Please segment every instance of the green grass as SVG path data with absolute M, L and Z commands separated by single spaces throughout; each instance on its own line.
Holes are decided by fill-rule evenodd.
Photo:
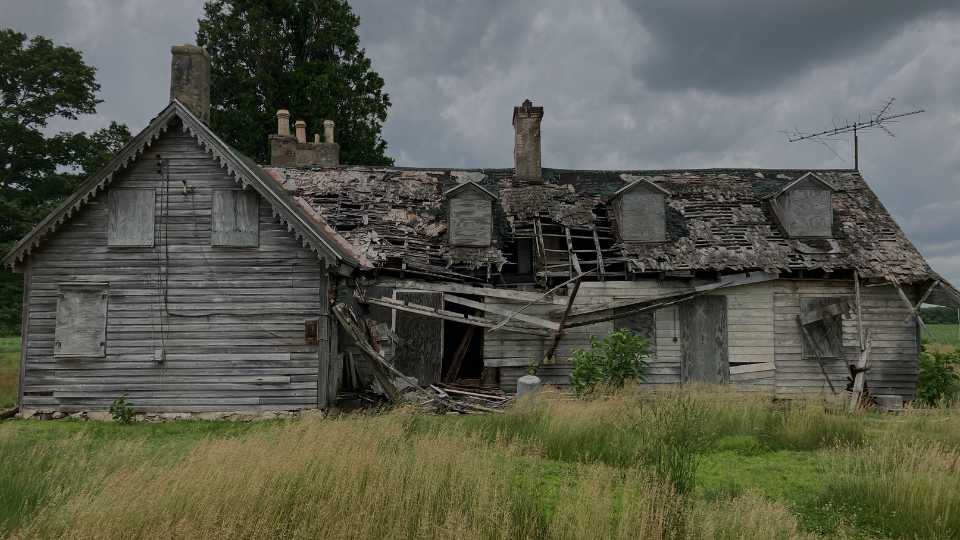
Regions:
M 0 409 L 7 408 L 16 405 L 21 339 L 18 337 L 8 337 L 6 338 L 0 338 Z
M 936 340 L 937 344 L 950 345 L 956 347 L 960 347 L 960 331 L 958 331 L 958 326 L 954 324 L 929 324 L 928 327 Z
M 725 388 L 689 387 L 659 392 L 627 390 L 574 401 L 569 394 L 546 392 L 506 414 L 486 416 L 426 416 L 407 410 L 332 418 L 254 423 L 198 422 L 123 425 L 69 420 L 0 422 L 0 537 L 129 538 L 304 537 L 351 538 L 778 538 L 951 538 L 960 536 L 960 419 L 952 409 L 921 416 L 848 415 L 821 400 L 782 402 Z

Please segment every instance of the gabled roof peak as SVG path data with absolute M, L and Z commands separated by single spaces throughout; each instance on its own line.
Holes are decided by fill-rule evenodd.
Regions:
M 836 192 L 837 188 L 831 184 L 812 172 L 807 172 L 795 180 L 790 182 L 777 192 L 764 198 L 765 199 L 769 199 L 778 197 L 784 193 L 791 190 L 798 184 L 804 181 L 809 180 L 832 192 Z
M 444 196 L 448 198 L 467 189 L 472 189 L 477 191 L 493 200 L 494 200 L 498 197 L 490 192 L 474 181 L 468 181 L 460 184 L 444 193 Z
M 630 183 L 616 192 L 610 199 L 610 202 L 621 196 L 641 186 L 645 187 L 657 193 L 660 193 L 666 196 L 671 196 L 670 192 L 654 183 L 646 177 L 636 177 L 624 174 L 620 177 L 630 182 Z

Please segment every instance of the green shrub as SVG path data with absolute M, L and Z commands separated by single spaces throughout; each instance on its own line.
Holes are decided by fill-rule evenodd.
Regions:
M 590 337 L 591 346 L 589 351 L 581 347 L 573 352 L 574 367 L 569 376 L 569 381 L 572 387 L 579 392 L 587 389 L 591 389 L 599 383 L 605 383 L 619 388 L 628 380 L 645 381 L 644 373 L 648 364 L 641 359 L 650 356 L 650 342 L 642 335 L 633 335 L 629 329 L 623 329 L 618 332 L 612 332 L 601 343 L 593 333 Z
M 119 423 L 124 424 L 129 424 L 133 417 L 134 412 L 131 403 L 127 402 L 125 398 L 128 397 L 128 394 L 121 394 L 110 406 L 109 411 L 112 415 L 113 419 Z
M 934 348 L 924 340 L 920 357 L 919 378 L 917 392 L 917 400 L 924 405 L 935 406 L 942 400 L 955 400 L 959 392 L 958 383 L 959 377 L 954 369 L 960 362 L 960 352 L 955 350 L 950 352 L 943 352 Z

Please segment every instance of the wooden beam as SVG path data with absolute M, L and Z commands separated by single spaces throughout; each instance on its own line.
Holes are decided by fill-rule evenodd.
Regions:
M 802 332 L 806 339 L 810 341 L 812 350 L 813 350 L 824 377 L 834 395 L 837 393 L 826 371 L 819 353 L 816 348 L 816 344 L 809 332 L 802 323 L 800 326 Z
M 557 297 L 551 294 L 544 295 L 540 293 L 480 287 L 472 287 L 464 285 L 451 283 L 429 283 L 411 280 L 385 280 L 371 283 L 367 285 L 391 287 L 397 289 L 404 289 L 443 292 L 465 295 L 474 295 L 494 297 L 525 302 L 566 305 L 567 299 L 563 297 Z
M 402 403 L 403 399 L 387 375 L 384 366 L 392 367 L 376 352 L 370 346 L 365 332 L 361 332 L 359 323 L 353 320 L 354 316 L 345 304 L 339 303 L 331 309 L 361 352 L 378 382 L 392 402 L 396 404 Z
M 595 226 L 590 230 L 592 230 L 595 248 L 597 253 L 597 263 L 599 270 L 600 277 L 600 281 L 604 281 L 605 275 L 605 271 L 602 253 L 602 249 L 600 245 L 599 239 Z
M 914 314 L 919 315 L 919 311 L 922 305 L 926 300 L 932 292 L 935 287 L 939 284 L 941 280 L 937 279 L 928 289 L 921 299 L 913 309 L 911 313 L 903 322 L 907 322 Z
M 564 328 L 570 311 L 577 295 L 581 282 L 579 279 L 574 282 L 574 286 L 572 290 L 566 311 L 560 321 L 559 327 L 555 333 L 551 345 L 545 353 L 544 357 L 540 361 L 538 366 L 543 364 L 553 357 L 558 347 L 561 340 L 565 333 Z
M 913 316 L 922 329 L 927 335 L 931 341 L 936 341 L 934 337 L 917 312 L 915 311 L 913 306 L 898 284 L 893 284 L 903 302 L 905 303 L 907 307 L 911 312 L 911 316 Z
M 568 247 L 569 259 L 571 263 L 571 278 L 572 276 L 572 272 L 575 271 L 577 275 L 582 275 L 583 272 L 580 266 L 578 258 L 575 253 L 573 247 L 572 243 L 572 239 L 569 227 L 564 226 L 564 231 L 566 238 Z
M 603 316 L 591 318 L 587 318 L 566 324 L 567 328 L 579 327 L 622 318 L 649 311 L 653 311 L 691 299 L 706 294 L 703 292 L 696 292 L 672 301 L 639 308 L 619 313 L 615 313 Z
M 855 309 L 856 307 L 851 299 L 841 299 L 839 302 L 825 306 L 800 314 L 799 319 L 801 324 L 804 325 L 835 316 L 849 313 L 850 309 Z
M 511 317 L 511 318 L 555 331 L 559 329 L 559 325 L 551 321 L 536 317 L 521 314 L 515 311 L 498 306 L 478 302 L 445 293 L 444 300 L 446 301 L 478 309 L 486 312 L 490 312 Z
M 485 328 L 491 328 L 491 331 L 502 328 L 508 331 L 539 336 L 550 336 L 549 331 L 536 328 L 530 328 L 511 325 L 502 325 L 503 321 L 498 324 L 488 319 L 477 317 L 471 317 L 456 313 L 437 310 L 421 305 L 407 303 L 387 298 L 365 298 L 364 302 L 422 315 Z
M 863 330 L 862 321 L 861 302 L 859 280 L 859 275 L 857 270 L 855 268 L 854 273 L 855 303 L 856 307 L 857 322 L 860 351 L 862 352 L 865 347 L 865 340 Z
M 872 346 L 873 335 L 872 330 L 868 330 L 864 347 L 859 356 L 857 364 L 857 371 L 854 377 L 854 381 L 852 391 L 848 412 L 851 413 L 855 412 L 860 402 L 861 397 L 864 390 L 865 380 L 865 369 L 867 366 Z
M 443 382 L 448 384 L 453 382 L 456 378 L 468 348 L 470 342 L 477 327 L 471 325 L 467 330 L 455 354 L 447 373 L 443 378 Z M 475 317 L 478 317 L 484 312 L 480 309 L 476 309 Z

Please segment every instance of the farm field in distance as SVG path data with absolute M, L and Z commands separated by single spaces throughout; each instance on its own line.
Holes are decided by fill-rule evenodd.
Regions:
M 722 387 L 690 386 L 656 393 L 629 388 L 575 400 L 570 393 L 545 389 L 534 403 L 521 403 L 506 414 L 486 416 L 429 416 L 406 408 L 323 419 L 280 420 L 255 423 L 203 422 L 122 425 L 110 422 L 44 421 L 0 422 L 0 538 L 266 538 L 305 537 L 344 538 L 947 538 L 960 536 L 960 421 L 954 408 L 886 416 L 862 411 L 850 416 L 819 400 L 783 402 Z

